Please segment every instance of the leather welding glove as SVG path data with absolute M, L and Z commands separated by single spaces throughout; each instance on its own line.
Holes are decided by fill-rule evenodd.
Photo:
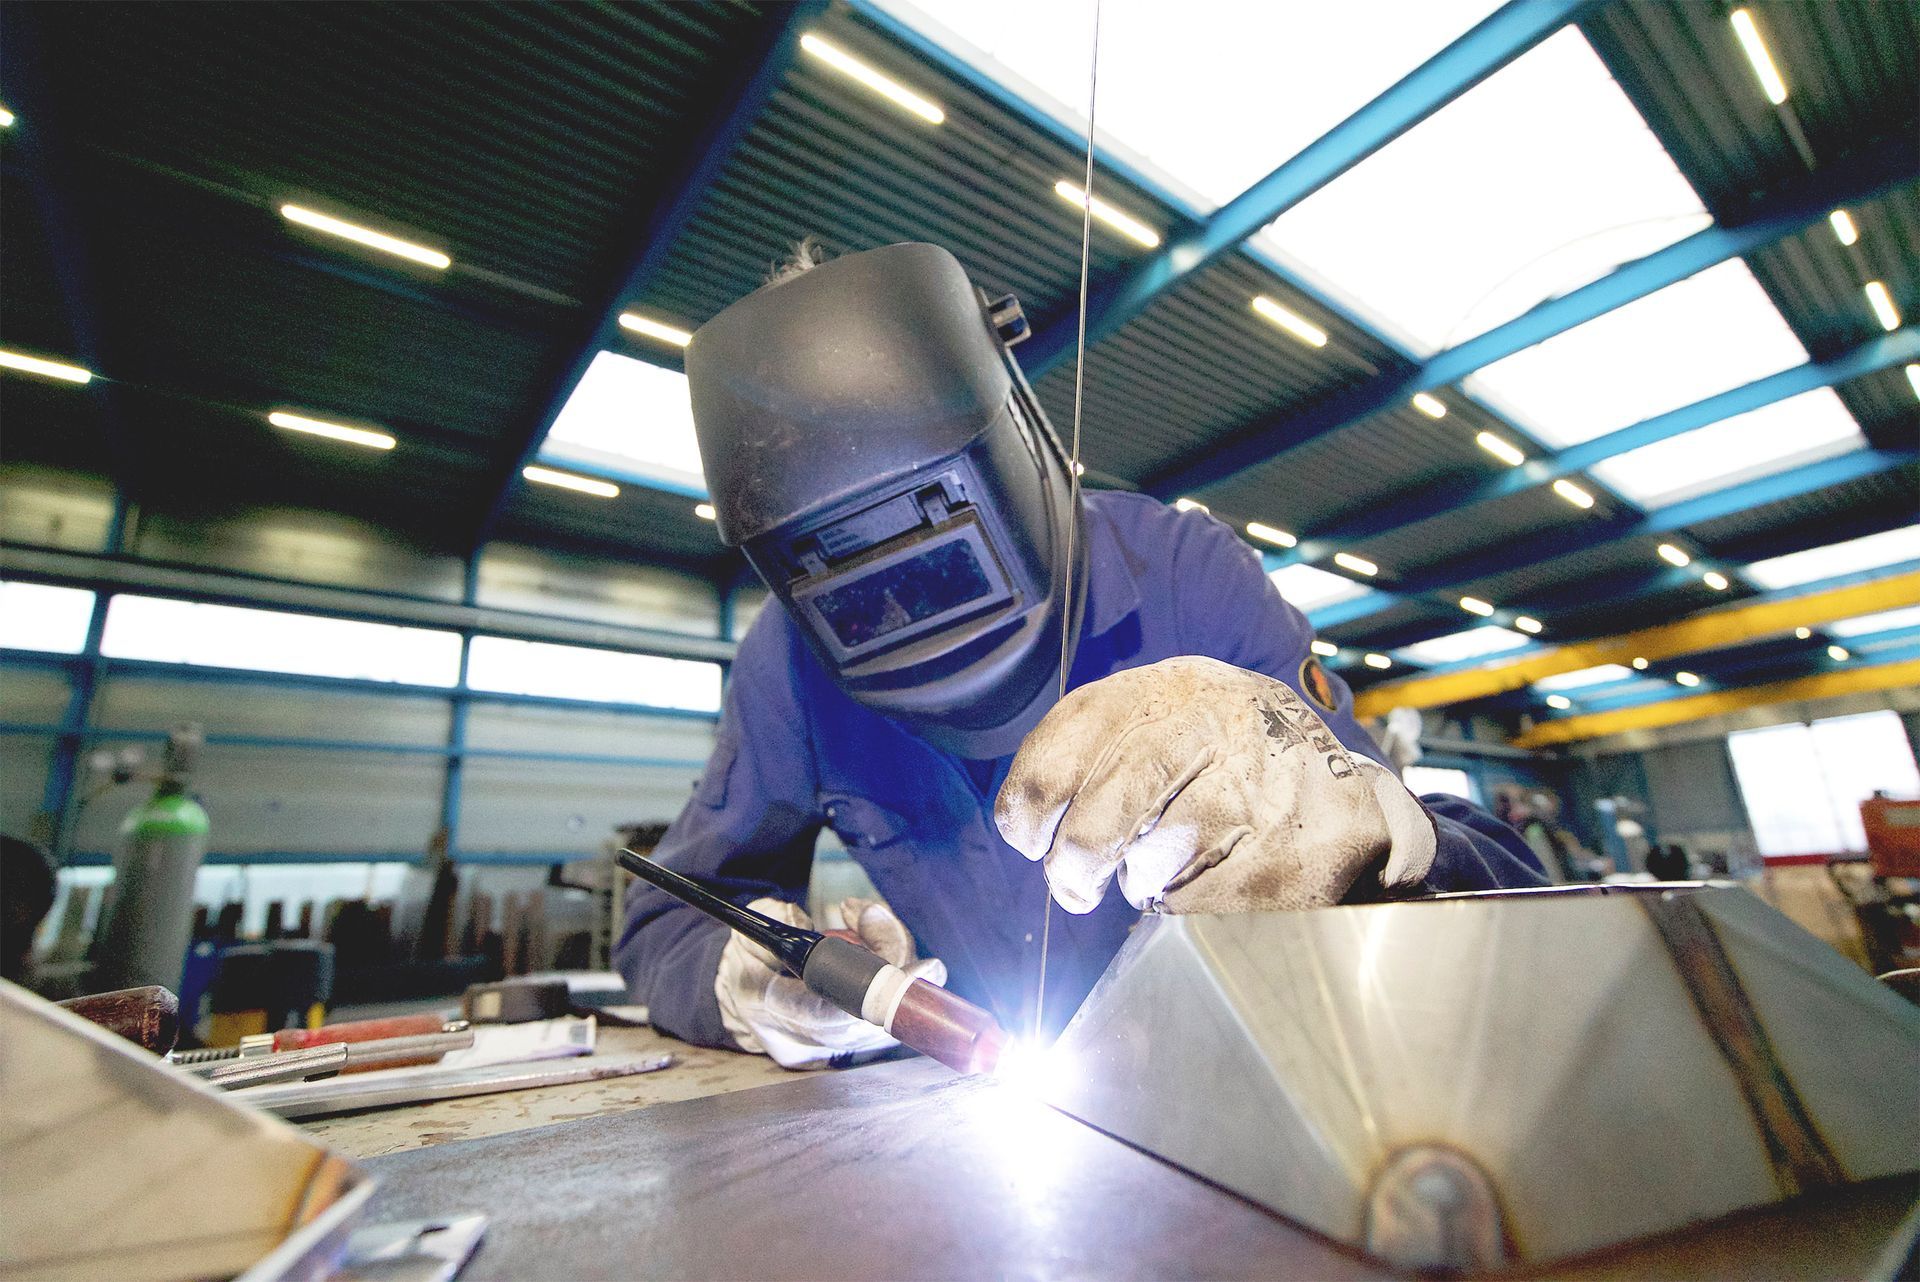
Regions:
M 1136 908 L 1178 914 L 1300 909 L 1337 903 L 1369 869 L 1386 891 L 1416 889 L 1431 868 L 1438 840 L 1432 820 L 1391 771 L 1344 747 L 1303 698 L 1277 680 L 1209 658 L 1188 656 L 1114 674 L 1067 694 L 1025 740 L 999 793 L 994 817 L 1005 840 L 1029 859 L 1042 860 L 1053 896 L 1067 911 L 1084 915 L 1096 906 L 1117 872 L 1122 893 Z
M 786 1069 L 845 1067 L 874 1057 L 898 1044 L 879 1027 L 839 1009 L 781 970 L 772 955 L 737 932 L 731 932 L 716 975 L 715 989 L 723 1024 L 741 1050 L 768 1055 Z M 912 936 L 891 909 L 879 901 L 850 898 L 841 903 L 846 926 L 866 947 L 911 975 L 943 986 L 947 977 L 944 963 L 936 959 L 916 960 Z M 764 897 L 749 906 L 793 926 L 812 929 L 808 914 L 794 903 Z

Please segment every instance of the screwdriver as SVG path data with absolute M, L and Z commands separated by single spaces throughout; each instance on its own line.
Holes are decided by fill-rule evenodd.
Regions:
M 840 937 L 793 926 L 726 900 L 698 883 L 632 851 L 621 850 L 617 861 L 636 876 L 735 930 L 776 957 L 781 967 L 835 1006 L 881 1028 L 907 1046 L 961 1073 L 991 1073 L 1006 1046 L 1007 1037 L 992 1015 L 937 986 L 911 976 L 865 948 Z

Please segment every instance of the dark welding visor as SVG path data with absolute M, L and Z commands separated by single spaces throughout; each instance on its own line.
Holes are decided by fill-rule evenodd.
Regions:
M 696 428 L 721 538 L 742 550 L 806 635 L 816 654 L 849 695 L 959 753 L 996 757 L 1018 745 L 1050 672 L 1057 677 L 1061 628 L 1068 615 L 1065 566 L 1074 495 L 1058 442 L 1007 349 L 1003 330 L 1018 313 L 981 295 L 950 253 L 909 243 L 833 260 L 741 300 L 701 328 L 686 352 Z

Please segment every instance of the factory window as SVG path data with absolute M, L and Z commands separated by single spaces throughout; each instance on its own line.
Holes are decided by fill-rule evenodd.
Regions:
M 0 582 L 0 647 L 75 655 L 83 650 L 95 599 L 92 591 L 22 582 Z
M 1418 766 L 1407 766 L 1402 773 L 1403 782 L 1408 790 L 1417 796 L 1439 793 L 1457 796 L 1478 804 L 1479 799 L 1473 780 L 1465 770 Z
M 468 684 L 473 690 L 637 705 L 714 713 L 720 708 L 721 674 L 718 664 L 495 637 L 475 637 L 469 654 Z
M 456 633 L 342 619 L 121 594 L 110 601 L 101 651 L 109 657 L 269 672 L 449 687 L 458 680 L 460 639 Z
M 1727 741 L 1738 784 L 1752 824 L 1759 852 L 1763 857 L 1864 851 L 1866 847 L 1858 805 L 1879 789 L 1895 796 L 1920 796 L 1920 774 L 1898 713 L 1889 710 L 1730 734 Z

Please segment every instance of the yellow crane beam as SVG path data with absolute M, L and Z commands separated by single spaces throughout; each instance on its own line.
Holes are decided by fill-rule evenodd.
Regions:
M 1920 659 L 1875 666 L 1852 667 L 1750 687 L 1721 690 L 1611 710 L 1545 721 L 1512 741 L 1515 747 L 1536 748 L 1681 723 L 1766 705 L 1920 685 Z
M 1383 715 L 1394 707 L 1440 707 L 1521 689 L 1542 678 L 1606 664 L 1630 664 L 1635 657 L 1653 661 L 1732 646 L 1805 626 L 1812 627 L 1836 620 L 1875 613 L 1920 602 L 1920 570 L 1790 598 L 1737 604 L 1626 634 L 1569 644 L 1466 670 L 1428 676 L 1413 676 L 1371 687 L 1355 697 L 1354 712 L 1362 718 Z

